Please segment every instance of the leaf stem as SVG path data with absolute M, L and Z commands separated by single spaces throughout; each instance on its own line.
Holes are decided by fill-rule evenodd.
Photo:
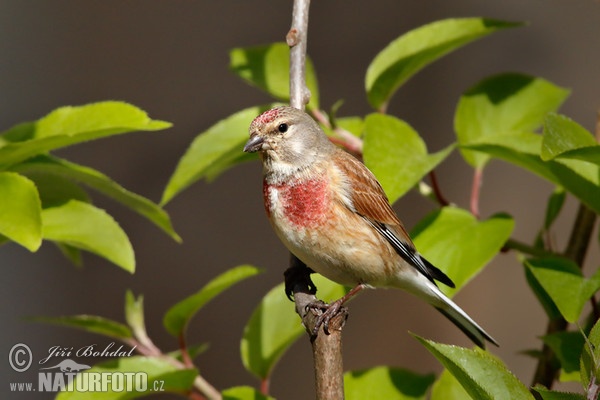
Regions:
M 429 176 L 434 194 L 437 201 L 441 207 L 444 207 L 450 205 L 450 203 L 445 197 L 442 192 L 437 179 L 437 175 L 433 169 L 429 174 Z
M 472 187 L 470 201 L 470 209 L 472 214 L 479 220 L 480 214 L 479 205 L 480 193 L 483 177 L 483 168 L 476 168 L 474 171 Z
M 515 239 L 510 238 L 505 244 L 502 251 L 515 250 L 520 252 L 526 254 L 537 257 L 564 257 L 563 255 L 537 247 L 526 244 Z

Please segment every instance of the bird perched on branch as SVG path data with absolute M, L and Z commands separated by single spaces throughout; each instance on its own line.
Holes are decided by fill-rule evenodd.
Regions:
M 264 204 L 268 218 L 275 232 L 290 252 L 315 271 L 333 281 L 353 288 L 348 295 L 329 305 L 334 311 L 352 296 L 365 287 L 389 287 L 403 289 L 431 304 L 455 324 L 480 347 L 485 347 L 485 340 L 497 344 L 480 326 L 438 288 L 435 280 L 454 288 L 451 279 L 419 254 L 402 224 L 392 208 L 379 182 L 363 163 L 333 144 L 314 120 L 303 111 L 290 107 L 279 107 L 267 111 L 255 118 L 249 128 L 250 137 L 244 148 L 244 152 L 258 152 L 262 161 L 264 178 L 263 185 Z

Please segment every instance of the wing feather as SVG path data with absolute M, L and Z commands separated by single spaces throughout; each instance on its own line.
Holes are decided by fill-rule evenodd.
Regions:
M 346 177 L 351 186 L 349 194 L 355 212 L 363 217 L 378 233 L 382 235 L 405 261 L 415 268 L 431 281 L 437 280 L 451 287 L 455 286 L 451 279 L 440 270 L 419 255 L 408 233 L 392 208 L 382 187 L 370 170 L 362 162 L 340 149 L 334 160 L 341 160 L 335 164 Z

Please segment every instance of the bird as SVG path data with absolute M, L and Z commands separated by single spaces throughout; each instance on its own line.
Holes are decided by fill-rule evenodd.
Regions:
M 319 125 L 310 115 L 299 109 L 287 106 L 280 106 L 263 112 L 252 121 L 249 128 L 249 138 L 243 148 L 243 152 L 258 153 L 263 167 L 263 197 L 266 214 L 275 233 L 289 251 L 314 271 L 335 282 L 353 288 L 345 297 L 331 304 L 338 308 L 346 301 L 364 288 L 396 288 L 404 290 L 432 305 L 451 321 L 479 347 L 485 348 L 486 341 L 498 346 L 498 343 L 465 312 L 439 289 L 436 281 L 451 287 L 456 287 L 447 275 L 424 258 L 417 250 L 405 228 L 390 204 L 382 186 L 371 171 L 359 160 L 331 142 Z

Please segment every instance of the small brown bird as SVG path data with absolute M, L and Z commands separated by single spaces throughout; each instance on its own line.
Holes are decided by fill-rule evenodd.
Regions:
M 437 287 L 435 280 L 454 288 L 451 279 L 419 254 L 402 224 L 392 208 L 379 182 L 363 163 L 331 143 L 317 123 L 306 112 L 290 107 L 279 107 L 267 111 L 255 118 L 249 127 L 250 138 L 244 148 L 244 152 L 258 152 L 262 161 L 264 178 L 263 185 L 264 204 L 268 218 L 277 235 L 289 251 L 315 271 L 335 282 L 352 287 L 352 295 L 365 287 L 391 287 L 405 290 L 428 302 L 448 318 L 479 346 L 485 347 L 485 339 L 497 345 L 496 341 Z

